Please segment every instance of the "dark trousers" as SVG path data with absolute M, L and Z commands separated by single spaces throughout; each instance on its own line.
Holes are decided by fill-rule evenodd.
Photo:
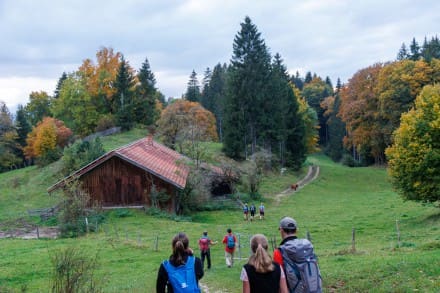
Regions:
M 204 268 L 204 264 L 205 258 L 206 256 L 207 262 L 207 266 L 208 264 L 207 268 L 209 269 L 211 268 L 211 264 L 210 249 L 206 250 L 208 251 L 201 251 L 201 256 L 202 268 Z

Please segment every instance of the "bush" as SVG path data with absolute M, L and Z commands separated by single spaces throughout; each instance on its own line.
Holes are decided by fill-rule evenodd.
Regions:
M 103 130 L 109 129 L 113 127 L 115 127 L 114 117 L 110 114 L 109 114 L 102 116 L 99 120 L 95 129 L 96 132 L 105 131 Z
M 86 141 L 78 140 L 68 147 L 64 149 L 62 160 L 63 164 L 63 174 L 67 176 L 74 171 L 75 171 L 86 165 L 92 161 L 96 159 L 105 153 L 103 146 L 99 138 L 90 141 Z
M 61 250 L 55 252 L 51 259 L 52 265 L 53 267 L 51 291 L 55 293 L 78 292 L 101 292 L 95 279 L 94 273 L 98 266 L 98 254 L 91 256 L 85 254 L 85 250 L 77 248 L 68 248 Z

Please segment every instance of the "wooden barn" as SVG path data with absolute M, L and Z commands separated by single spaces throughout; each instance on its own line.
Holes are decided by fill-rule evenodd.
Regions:
M 176 211 L 176 197 L 179 191 L 185 188 L 190 169 L 185 163 L 187 158 L 173 150 L 155 141 L 149 136 L 109 152 L 48 188 L 48 192 L 51 193 L 60 188 L 65 187 L 66 183 L 76 178 L 81 182 L 81 186 L 89 195 L 92 201 L 105 207 L 132 206 L 152 206 L 151 192 L 153 185 L 157 191 L 165 191 L 169 196 L 169 200 L 159 207 L 169 211 Z

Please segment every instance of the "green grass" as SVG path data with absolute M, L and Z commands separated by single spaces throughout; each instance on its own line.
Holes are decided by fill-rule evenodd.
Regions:
M 249 237 L 256 233 L 263 233 L 269 238 L 280 239 L 277 229 L 279 219 L 285 215 L 293 216 L 299 223 L 299 233 L 302 238 L 309 232 L 318 255 L 326 292 L 408 292 L 412 291 L 437 292 L 440 285 L 440 210 L 432 206 L 425 206 L 411 202 L 404 202 L 392 189 L 387 179 L 386 169 L 380 168 L 348 168 L 334 163 L 324 156 L 316 155 L 308 158 L 308 164 L 317 164 L 322 169 L 319 178 L 293 195 L 282 197 L 279 203 L 272 198 L 303 176 L 305 171 L 298 173 L 288 172 L 283 176 L 276 174 L 264 179 L 260 190 L 266 203 L 266 221 L 243 222 L 240 209 L 193 213 L 191 221 L 183 222 L 145 215 L 142 211 L 111 212 L 98 232 L 78 239 L 36 240 L 0 239 L 0 291 L 20 292 L 23 287 L 30 292 L 49 292 L 51 268 L 50 258 L 58 248 L 78 247 L 92 254 L 98 254 L 100 266 L 96 273 L 105 292 L 154 292 L 158 267 L 162 260 L 167 258 L 171 251 L 171 238 L 179 231 L 187 232 L 193 247 L 204 229 L 208 230 L 211 238 L 220 242 L 227 228 L 231 227 L 241 240 L 241 260 L 236 260 L 236 264 L 231 270 L 225 267 L 222 244 L 218 244 L 212 248 L 213 269 L 206 272 L 202 281 L 214 292 L 241 292 L 240 270 L 249 254 Z M 52 172 L 57 169 L 55 164 L 42 169 L 34 167 L 0 174 L 0 217 L 2 221 L 14 219 L 25 214 L 26 209 L 46 206 L 56 200 L 47 196 L 45 189 L 57 180 Z M 110 137 L 103 140 L 106 147 L 126 144 L 123 139 Z M 355 252 L 351 251 L 353 227 L 356 232 Z M 400 248 L 397 241 L 396 220 L 400 229 Z M 127 138 L 137 140 L 140 131 Z

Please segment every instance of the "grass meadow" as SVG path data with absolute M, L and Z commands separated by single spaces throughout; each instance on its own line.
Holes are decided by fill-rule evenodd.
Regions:
M 76 239 L 0 239 L 0 292 L 50 292 L 52 269 L 51 259 L 58 250 L 73 246 L 92 256 L 97 256 L 99 266 L 94 274 L 103 292 L 155 292 L 155 282 L 159 265 L 171 252 L 171 238 L 179 231 L 185 231 L 190 237 L 190 244 L 198 254 L 196 243 L 203 230 L 207 230 L 211 238 L 220 242 L 229 226 L 240 239 L 240 246 L 233 268 L 226 268 L 222 243 L 212 246 L 212 269 L 206 272 L 201 282 L 209 288 L 209 292 L 241 292 L 240 270 L 249 255 L 249 238 L 256 233 L 262 233 L 279 243 L 278 223 L 281 217 L 287 215 L 295 218 L 299 225 L 299 236 L 304 237 L 309 233 L 318 256 L 326 292 L 440 292 L 440 209 L 433 206 L 403 201 L 391 188 L 385 169 L 376 167 L 360 168 L 351 168 L 340 166 L 321 154 L 308 157 L 307 164 L 320 165 L 320 174 L 317 179 L 295 193 L 276 199 L 276 195 L 305 174 L 306 169 L 299 173 L 271 174 L 264 178 L 260 189 L 266 208 L 266 220 L 249 222 L 243 221 L 241 209 L 196 212 L 190 215 L 192 221 L 177 221 L 160 215 L 152 216 L 140 211 L 109 211 L 105 222 L 99 226 L 98 232 Z M 29 219 L 26 213 L 28 209 L 46 207 L 56 203 L 58 199 L 47 195 L 46 189 L 57 181 L 57 163 L 44 168 L 31 167 L 0 174 L 0 220 L 2 229 L 11 228 L 22 218 L 38 223 L 36 218 Z M 124 144 L 143 135 L 141 129 L 130 133 L 102 139 L 108 150 Z M 353 229 L 355 233 L 354 248 L 352 240 Z M 400 240 L 397 232 L 399 226 Z

